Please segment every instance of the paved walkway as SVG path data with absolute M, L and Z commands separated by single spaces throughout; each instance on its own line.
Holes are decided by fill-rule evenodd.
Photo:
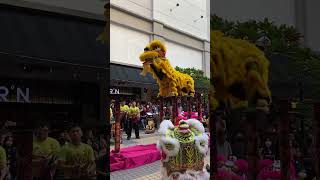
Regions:
M 161 165 L 160 161 L 156 161 L 156 162 L 142 166 L 136 168 L 125 170 L 113 172 L 111 173 L 110 178 L 112 180 L 160 180 L 161 178 L 160 173 L 160 169 Z M 131 140 L 127 140 L 125 135 L 123 133 L 123 143 L 121 144 L 121 148 L 126 147 L 138 145 L 150 144 L 155 143 L 159 140 L 159 135 L 157 132 L 153 134 L 146 134 L 145 135 L 143 131 L 140 131 L 140 139 L 135 139 L 133 134 L 133 138 Z M 205 165 L 210 163 L 210 156 L 207 156 L 205 160 Z M 110 145 L 110 150 L 114 150 L 114 145 Z

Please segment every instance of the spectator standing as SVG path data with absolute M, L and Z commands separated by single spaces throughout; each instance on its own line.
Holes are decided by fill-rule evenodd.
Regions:
M 301 173 L 305 171 L 304 161 L 303 158 L 302 153 L 299 147 L 296 148 L 296 152 L 293 162 L 294 160 L 294 164 L 295 168 L 297 174 L 295 175 L 299 176 L 299 173 Z
M 99 150 L 99 146 L 97 140 L 95 138 L 91 129 L 87 129 L 84 134 L 83 138 L 83 142 L 88 145 L 91 146 L 91 147 L 94 151 L 95 157 L 98 157 Z
M 80 127 L 74 124 L 69 130 L 69 134 L 72 142 L 64 146 L 59 154 L 59 166 L 63 169 L 65 178 L 66 179 L 78 180 L 82 179 L 91 180 L 96 179 L 96 167 L 94 153 L 93 149 L 89 145 L 82 143 L 81 139 L 82 137 L 82 131 Z
M 35 136 L 33 140 L 33 150 L 32 155 L 33 175 L 34 179 L 53 179 L 55 173 L 57 162 L 57 156 L 60 150 L 60 145 L 58 141 L 48 136 L 49 131 L 49 127 L 47 123 L 40 123 L 35 132 Z
M 4 148 L 0 145 L 0 174 L 1 172 L 0 176 L 0 180 L 4 180 L 4 178 L 8 175 L 7 160 L 6 152 Z
M 6 137 L 4 141 L 4 148 L 6 152 L 7 160 L 7 167 L 8 167 L 11 179 L 14 180 L 16 176 L 17 161 L 16 156 L 17 158 L 17 152 L 15 147 L 14 146 L 13 141 L 13 137 L 10 135 Z
M 226 136 L 224 131 L 220 130 L 218 130 L 217 133 L 217 155 L 219 156 L 223 156 L 227 159 L 229 159 L 230 156 L 232 156 L 232 149 L 230 143 L 226 140 Z
M 113 111 L 111 107 L 110 108 L 110 121 L 113 121 Z
M 64 145 L 69 143 L 70 141 L 70 140 L 66 132 L 62 131 L 64 132 L 62 132 L 59 134 L 59 138 L 58 141 L 61 147 L 64 146 Z
M 146 119 L 147 113 L 147 109 L 149 106 L 150 105 L 146 105 L 146 106 L 142 104 L 140 108 L 140 118 L 142 129 L 145 129 L 146 125 Z
M 263 146 L 260 151 L 261 153 L 260 152 L 261 156 L 261 159 L 264 159 L 275 160 L 275 151 L 273 147 L 273 144 L 270 138 L 266 138 L 265 142 Z
M 241 133 L 238 133 L 235 138 L 235 140 L 232 146 L 233 151 L 233 155 L 234 155 L 239 159 L 246 159 L 246 152 L 247 154 L 246 143 L 244 137 L 245 136 Z

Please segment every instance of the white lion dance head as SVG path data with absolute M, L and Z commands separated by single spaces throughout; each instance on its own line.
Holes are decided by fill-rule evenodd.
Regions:
M 178 126 L 175 127 L 170 120 L 164 120 L 160 125 L 159 133 L 162 135 L 157 145 L 158 149 L 162 151 L 162 180 L 209 180 L 210 176 L 204 166 L 204 159 L 208 152 L 208 143 L 209 139 L 207 135 L 201 122 L 195 119 L 190 119 L 188 120 L 181 120 Z

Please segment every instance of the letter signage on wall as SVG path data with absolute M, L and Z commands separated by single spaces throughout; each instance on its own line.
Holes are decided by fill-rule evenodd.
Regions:
M 30 90 L 29 88 L 25 88 L 15 87 L 13 84 L 11 87 L 3 86 L 0 85 L 0 102 L 13 102 L 30 103 Z
M 120 93 L 120 89 L 115 88 L 111 88 L 110 90 L 110 94 L 115 95 L 119 95 Z

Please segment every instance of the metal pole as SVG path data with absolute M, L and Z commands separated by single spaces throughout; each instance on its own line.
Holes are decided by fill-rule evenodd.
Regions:
M 210 141 L 210 177 L 214 177 L 212 179 L 217 175 L 218 171 L 217 154 L 217 150 L 216 146 L 217 142 L 216 126 L 215 115 L 215 111 L 210 110 L 209 113 L 210 113 L 209 120 Z M 211 103 L 212 101 L 213 103 L 213 95 L 212 93 L 209 97 Z
M 176 122 L 177 118 L 177 98 L 178 97 L 174 96 L 172 98 L 172 120 L 174 124 L 178 123 Z
M 17 152 L 18 156 L 17 167 L 17 180 L 31 180 L 32 178 L 32 165 L 31 167 L 32 161 L 32 143 L 33 139 L 32 132 L 31 130 L 18 130 L 17 135 L 16 133 L 17 143 Z
M 198 94 L 197 103 L 198 118 L 199 121 L 201 121 L 202 113 L 202 109 L 201 111 L 202 107 L 201 98 L 201 94 Z
M 320 179 L 320 159 L 319 155 L 320 151 L 320 102 L 318 102 L 314 104 L 314 122 L 313 120 L 314 126 L 314 134 L 313 138 L 315 138 L 314 140 L 315 154 L 315 165 L 316 179 Z
M 248 179 L 251 180 L 255 180 L 257 176 L 257 169 L 258 153 L 257 148 L 258 150 L 258 144 L 257 132 L 256 121 L 257 116 L 256 111 L 252 111 L 247 113 L 247 130 L 248 148 L 248 157 L 249 171 L 250 173 Z
M 191 117 L 192 109 L 192 102 L 191 104 L 192 100 L 192 97 L 188 97 L 188 119 L 192 118 Z
M 163 97 L 160 97 L 160 122 L 162 122 L 164 118 L 164 105 L 163 107 L 164 103 Z
M 120 130 L 120 107 L 119 98 L 117 98 L 115 102 L 115 116 L 116 120 L 115 125 L 115 153 L 119 153 L 120 151 L 120 135 L 121 137 Z
M 281 180 L 288 180 L 290 177 L 289 168 L 290 170 L 290 157 L 291 159 L 290 153 L 291 155 L 290 149 L 288 136 L 289 134 L 289 104 L 288 100 L 281 100 L 280 103 L 280 149 L 281 170 Z
M 172 99 L 172 104 L 171 108 L 173 109 L 171 109 L 172 115 L 172 121 L 175 125 L 176 122 L 175 120 L 176 114 L 175 115 L 176 112 L 175 111 L 176 107 L 175 109 L 176 103 L 176 98 L 174 96 L 170 99 Z

